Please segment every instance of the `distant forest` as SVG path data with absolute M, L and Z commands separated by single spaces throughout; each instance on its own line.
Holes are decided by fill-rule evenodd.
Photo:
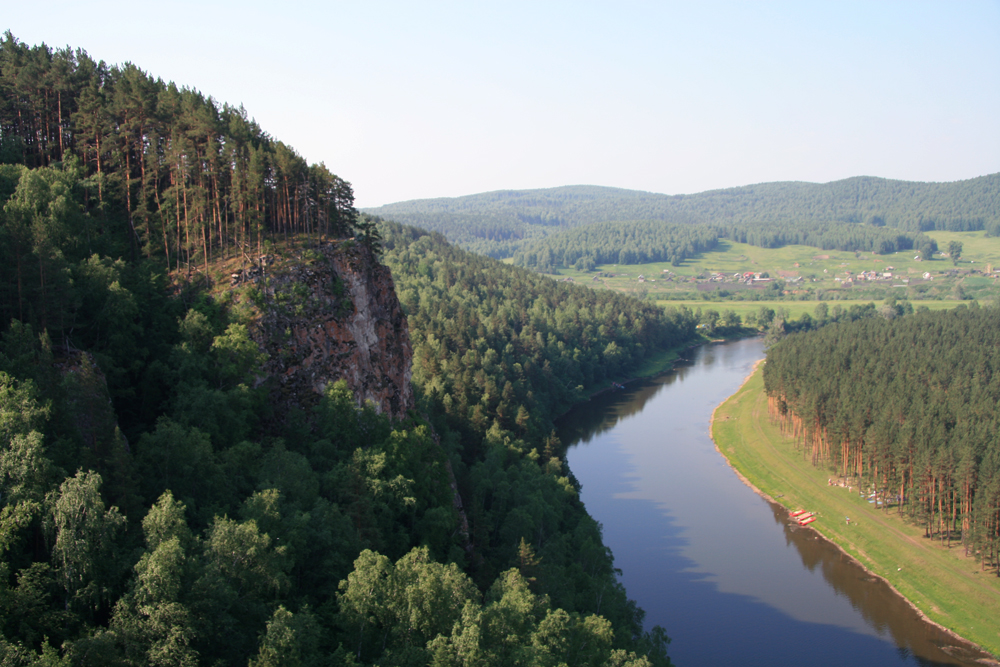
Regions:
M 935 241 L 921 232 L 903 232 L 891 228 L 849 224 L 801 222 L 746 223 L 681 225 L 652 221 L 597 223 L 555 234 L 535 242 L 514 253 L 514 263 L 544 272 L 571 267 L 581 270 L 593 270 L 597 264 L 637 264 L 655 262 L 669 262 L 676 266 L 696 254 L 712 250 L 721 238 L 766 248 L 775 248 L 790 244 L 805 245 L 828 250 L 858 251 L 885 254 L 914 249 L 929 259 L 938 248 Z
M 883 306 L 879 316 L 838 323 L 805 333 L 787 335 L 769 350 L 763 373 L 771 414 L 795 437 L 813 462 L 853 481 L 853 485 L 866 491 L 875 507 L 902 514 L 924 527 L 926 536 L 946 542 L 958 541 L 985 566 L 1000 567 L 1000 443 L 997 439 L 1000 393 L 1000 308 L 960 307 L 952 311 L 919 312 L 903 317 Z
M 905 182 L 871 177 L 857 177 L 825 184 L 778 182 L 676 196 L 593 186 L 571 186 L 539 190 L 492 192 L 456 198 L 420 200 L 391 204 L 367 211 L 383 217 L 445 234 L 450 240 L 476 252 L 495 257 L 513 257 L 519 250 L 529 253 L 534 242 L 551 234 L 597 223 L 659 221 L 674 225 L 715 224 L 720 231 L 746 229 L 748 238 L 760 237 L 752 232 L 777 225 L 786 231 L 802 227 L 812 229 L 804 239 L 808 244 L 833 242 L 819 240 L 819 236 L 850 236 L 831 230 L 840 225 L 896 229 L 888 235 L 915 238 L 915 233 L 934 230 L 969 231 L 986 229 L 992 234 L 1000 234 L 1000 173 L 952 183 Z M 878 253 L 887 237 L 864 242 Z M 767 247 L 776 240 L 760 242 Z M 921 242 L 909 245 L 920 249 Z M 792 238 L 784 231 L 780 236 Z

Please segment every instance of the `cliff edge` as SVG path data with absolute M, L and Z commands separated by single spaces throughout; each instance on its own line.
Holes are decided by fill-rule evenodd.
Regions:
M 397 298 L 391 274 L 368 247 L 352 240 L 327 242 L 302 250 L 296 260 L 278 261 L 273 257 L 262 258 L 257 269 L 233 275 L 234 282 L 252 281 L 257 284 L 255 303 L 260 314 L 250 334 L 268 357 L 260 375 L 276 379 L 271 401 L 279 406 L 296 404 L 306 409 L 316 402 L 329 384 L 343 378 L 359 402 L 371 401 L 379 412 L 400 420 L 415 404 L 410 382 L 412 353 L 406 317 Z

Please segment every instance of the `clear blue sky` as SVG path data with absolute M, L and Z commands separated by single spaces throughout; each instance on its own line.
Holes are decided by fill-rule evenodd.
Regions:
M 220 101 L 244 105 L 266 131 L 353 183 L 359 206 L 495 190 L 593 184 L 677 194 L 777 180 L 825 182 L 857 175 L 928 181 L 953 181 L 1000 171 L 1000 0 L 781 2 L 431 2 L 275 2 L 51 0 L 45 3 L 5 3 L 0 22 L 24 43 L 79 47 L 112 64 L 130 61 L 157 77 L 201 90 Z

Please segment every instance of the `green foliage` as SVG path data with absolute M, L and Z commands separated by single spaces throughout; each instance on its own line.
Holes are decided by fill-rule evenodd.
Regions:
M 398 664 L 504 663 L 643 664 L 669 662 L 618 581 L 598 525 L 583 511 L 550 426 L 559 410 L 583 396 L 584 387 L 633 370 L 656 350 L 693 339 L 695 319 L 689 311 L 665 313 L 648 303 L 554 283 L 530 272 L 467 255 L 434 236 L 356 216 L 350 185 L 264 133 L 243 111 L 151 77 L 134 66 L 110 67 L 79 51 L 25 47 L 7 33 L 0 47 L 0 247 L 4 297 L 0 302 L 0 637 L 3 660 L 28 664 L 123 665 L 314 665 L 328 662 Z M 346 236 L 352 232 L 393 264 L 417 353 L 413 375 L 423 417 L 393 423 L 370 405 L 358 406 L 345 382 L 329 382 L 314 410 L 278 414 L 265 399 L 276 380 L 259 373 L 265 358 L 250 334 L 248 311 L 235 312 L 226 297 L 212 296 L 210 261 L 252 266 L 290 234 Z M 310 292 L 299 284 L 279 296 L 263 281 L 243 289 L 298 310 Z M 368 580 L 379 594 L 361 595 Z
M 37 386 L 29 379 L 23 382 L 19 382 L 4 372 L 0 372 L 0 439 L 6 441 L 17 435 L 24 435 L 43 426 L 49 414 L 48 406 L 39 403 Z
M 493 425 L 525 443 L 539 443 L 550 432 L 552 416 L 582 397 L 580 389 L 635 370 L 651 351 L 678 346 L 693 338 L 696 323 L 689 312 L 667 311 L 620 295 L 562 283 L 461 250 L 446 243 L 442 237 L 383 222 L 387 265 L 392 268 L 399 297 L 408 317 L 414 349 L 413 377 L 416 384 L 455 428 L 475 431 L 481 438 Z
M 115 552 L 115 540 L 117 533 L 125 527 L 125 519 L 114 506 L 107 510 L 99 492 L 101 478 L 97 473 L 82 471 L 64 481 L 57 492 L 52 492 L 47 500 L 49 507 L 47 525 L 52 541 L 52 562 L 66 595 L 67 607 L 89 610 L 95 610 L 110 597 L 118 573 L 118 556 Z
M 247 327 L 243 324 L 233 323 L 228 326 L 224 334 L 213 339 L 211 350 L 218 364 L 220 384 L 224 386 L 245 383 L 263 364 L 266 359 L 266 355 L 260 351 L 256 343 L 250 339 Z
M 995 370 L 1000 366 L 1000 309 L 960 307 L 950 311 L 908 313 L 902 305 L 887 302 L 878 310 L 879 316 L 828 326 L 809 334 L 788 336 L 769 350 L 763 378 L 776 416 L 795 420 L 814 462 L 823 463 L 873 493 L 872 502 L 888 509 L 890 505 L 925 527 L 927 536 L 944 540 L 960 539 L 969 554 L 978 552 L 983 563 L 996 566 L 1000 558 L 1000 527 L 995 520 L 1000 503 L 1000 471 L 994 434 L 997 428 L 998 386 Z
M 249 661 L 249 667 L 308 667 L 327 664 L 318 648 L 320 630 L 313 616 L 308 610 L 293 614 L 282 606 L 278 606 L 268 623 L 266 632 L 262 640 L 258 655 Z
M 923 249 L 927 251 L 926 260 L 937 250 L 936 241 L 919 231 L 904 232 L 894 228 L 839 222 L 819 222 L 811 220 L 774 220 L 763 223 L 726 224 L 717 223 L 710 226 L 722 237 L 759 247 L 775 248 L 787 245 L 803 245 L 821 249 L 871 253 L 885 255 L 904 250 Z
M 386 557 L 367 550 L 361 553 L 355 563 L 353 572 L 340 584 L 341 592 L 339 598 L 348 635 L 356 638 L 357 658 L 373 657 L 384 651 L 387 645 L 392 645 L 395 653 L 422 655 L 425 645 L 437 636 L 447 634 L 458 621 L 467 602 L 479 600 L 480 594 L 472 581 L 453 564 L 444 565 L 431 561 L 427 549 L 414 549 L 393 565 Z M 426 664 L 427 656 L 423 654 L 422 663 Z
M 961 256 L 963 248 L 963 243 L 956 241 L 950 241 L 948 247 L 948 252 L 953 262 L 956 266 Z
M 696 254 L 710 250 L 716 246 L 718 234 L 715 230 L 702 226 L 670 224 L 659 221 L 596 223 L 577 229 L 553 235 L 529 245 L 514 255 L 514 264 L 544 271 L 581 264 L 580 270 L 593 270 L 596 264 L 635 264 L 653 262 L 669 262 L 675 265 Z
M 250 263 L 275 236 L 301 233 L 342 237 L 350 235 L 357 220 L 351 185 L 320 164 L 310 165 L 290 147 L 270 137 L 240 108 L 222 105 L 194 90 L 161 81 L 130 64 L 118 67 L 95 61 L 86 52 L 25 46 L 7 32 L 0 44 L 0 162 L 19 162 L 0 169 L 0 244 L 11 261 L 0 267 L 9 288 L 0 305 L 0 320 L 19 319 L 44 329 L 87 336 L 73 326 L 80 298 L 72 281 L 73 267 L 87 258 L 157 258 L 170 270 L 187 272 L 216 258 L 238 256 Z M 115 334 L 117 329 L 101 324 L 100 333 Z M 106 312 L 112 318 L 122 316 L 120 309 Z M 364 237 L 377 244 L 369 232 Z
M 394 564 L 383 556 L 365 550 L 358 558 L 353 572 L 341 585 L 341 603 L 349 635 L 356 641 L 356 656 L 360 659 L 382 655 L 381 660 L 395 664 L 468 665 L 653 665 L 647 658 L 613 647 L 615 638 L 611 623 L 597 615 L 582 615 L 552 608 L 547 597 L 532 593 L 526 580 L 515 569 L 502 572 L 483 599 L 476 587 L 454 564 L 446 566 L 430 561 L 425 550 L 413 550 Z
M 797 234 L 830 238 L 825 243 L 858 235 L 867 240 L 850 241 L 854 248 L 885 252 L 894 239 L 901 238 L 900 232 L 880 233 L 879 228 L 892 228 L 908 233 L 936 230 L 1000 230 L 1000 209 L 995 197 L 1000 173 L 953 183 L 916 183 L 861 176 L 829 183 L 777 182 L 678 196 L 593 186 L 570 186 L 538 190 L 500 191 L 460 197 L 400 202 L 365 211 L 371 214 L 440 233 L 467 249 L 496 258 L 511 257 L 544 237 L 574 228 L 617 221 L 657 221 L 666 226 L 707 224 L 718 225 L 762 238 L 774 238 L 772 227 L 781 226 L 780 235 Z M 572 246 L 587 249 L 586 244 L 573 242 Z M 840 245 L 817 245 L 832 248 Z
M 804 245 L 828 250 L 859 251 L 887 254 L 925 246 L 931 255 L 937 248 L 934 240 L 919 232 L 902 232 L 895 229 L 845 223 L 822 223 L 798 220 L 755 223 L 673 224 L 661 221 L 640 221 L 595 223 L 555 234 L 529 244 L 514 254 L 514 263 L 544 272 L 572 266 L 578 270 L 593 270 L 596 264 L 617 264 L 628 265 L 665 262 L 677 267 L 687 259 L 716 248 L 720 238 L 766 248 L 775 248 L 787 245 Z

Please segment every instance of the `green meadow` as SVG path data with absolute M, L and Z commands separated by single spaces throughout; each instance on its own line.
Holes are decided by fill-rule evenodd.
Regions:
M 990 238 L 981 232 L 929 232 L 943 250 L 947 250 L 950 241 L 963 243 L 963 253 L 957 264 L 940 252 L 930 261 L 922 260 L 913 251 L 902 251 L 888 255 L 830 250 L 794 245 L 768 249 L 721 239 L 716 250 L 694 256 L 676 267 L 667 262 L 631 265 L 601 265 L 593 273 L 564 268 L 554 277 L 662 301 L 675 300 L 685 304 L 724 301 L 734 309 L 742 295 L 784 301 L 791 312 L 804 312 L 800 306 L 791 307 L 795 299 L 807 302 L 838 300 L 846 302 L 880 301 L 891 295 L 898 299 L 930 302 L 993 299 L 1000 293 L 1000 279 L 983 274 L 989 268 L 1000 267 L 1000 238 Z M 771 279 L 785 279 L 784 293 L 774 287 L 758 286 L 751 288 L 735 283 L 708 281 L 715 272 L 727 277 L 747 272 L 766 273 Z M 845 285 L 844 281 L 865 271 L 893 274 L 891 279 Z M 811 313 L 815 303 L 804 308 Z

